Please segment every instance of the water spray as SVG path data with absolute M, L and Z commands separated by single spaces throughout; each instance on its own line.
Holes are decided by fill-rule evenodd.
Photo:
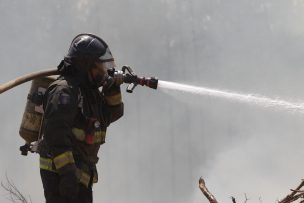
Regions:
M 292 112 L 304 113 L 304 103 L 295 103 L 279 99 L 274 99 L 262 96 L 255 95 L 251 94 L 241 94 L 239 93 L 220 90 L 194 86 L 183 84 L 172 82 L 162 81 L 158 81 L 158 88 L 164 91 L 168 90 L 171 91 L 177 91 L 199 95 L 204 96 L 209 96 L 226 99 L 233 101 L 236 101 L 244 103 L 254 104 L 259 106 L 266 107 L 278 108 Z

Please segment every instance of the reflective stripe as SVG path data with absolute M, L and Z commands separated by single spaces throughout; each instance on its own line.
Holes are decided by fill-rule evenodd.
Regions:
M 122 103 L 122 98 L 121 93 L 117 93 L 119 94 L 109 96 L 105 96 L 105 101 L 106 99 L 107 104 L 111 105 L 115 106 L 113 105 L 117 105 L 121 103 Z
M 87 187 L 89 187 L 90 181 L 90 175 L 83 170 L 77 168 L 76 171 L 76 175 L 80 183 Z M 56 171 L 53 166 L 53 162 L 52 159 L 40 157 L 40 168 L 46 170 L 51 171 L 56 173 Z M 97 173 L 95 172 L 94 171 L 93 179 L 93 183 L 97 183 L 98 179 L 97 177 Z
M 96 144 L 101 143 L 105 141 L 106 132 L 104 131 L 98 130 L 100 131 L 95 131 L 93 138 L 93 139 L 92 143 L 89 144 Z M 86 141 L 86 138 L 85 131 L 81 129 L 77 128 L 73 128 L 72 131 L 76 139 L 80 141 Z
M 72 131 L 74 135 L 77 140 L 84 141 L 85 139 L 85 135 L 86 137 L 85 132 L 85 131 L 81 129 L 77 128 L 73 128 Z
M 94 142 L 95 144 L 104 142 L 105 140 L 106 132 L 104 131 L 96 131 L 94 134 Z
M 77 169 L 77 176 L 79 180 L 79 182 L 86 186 L 87 187 L 89 187 L 90 181 L 90 175 L 83 171 L 79 169 Z
M 97 183 L 98 181 L 98 176 L 97 171 L 94 171 L 93 179 L 93 183 Z
M 54 167 L 53 169 L 53 164 L 51 163 L 53 163 L 51 159 L 40 157 L 40 168 L 46 170 L 50 171 L 55 172 Z
M 53 159 L 56 169 L 59 169 L 63 167 L 68 164 L 73 163 L 74 163 L 74 160 L 73 155 L 71 151 L 66 151 L 68 152 L 65 152 L 55 157 L 54 160 Z

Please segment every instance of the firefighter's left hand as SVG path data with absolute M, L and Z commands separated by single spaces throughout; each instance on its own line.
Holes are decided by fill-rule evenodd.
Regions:
M 122 71 L 115 71 L 114 74 L 114 79 L 115 83 L 117 86 L 121 85 L 124 81 L 124 76 Z

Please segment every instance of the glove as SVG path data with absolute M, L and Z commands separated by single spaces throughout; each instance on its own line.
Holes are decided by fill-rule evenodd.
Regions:
M 113 77 L 109 76 L 108 75 L 103 85 L 103 90 L 107 90 L 111 88 L 115 83 L 115 81 Z
M 69 199 L 75 199 L 78 197 L 79 187 L 79 182 L 75 171 L 70 171 L 66 173 L 61 175 L 60 174 L 59 191 L 60 195 Z
M 115 83 L 117 86 L 121 85 L 124 81 L 124 77 L 123 72 L 118 70 L 119 71 L 115 71 L 114 74 L 114 79 Z

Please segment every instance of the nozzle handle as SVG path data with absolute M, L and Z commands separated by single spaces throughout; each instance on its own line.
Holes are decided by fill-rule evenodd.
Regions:
M 133 91 L 137 85 L 138 84 L 130 83 L 127 88 L 126 91 L 129 93 L 133 93 Z

